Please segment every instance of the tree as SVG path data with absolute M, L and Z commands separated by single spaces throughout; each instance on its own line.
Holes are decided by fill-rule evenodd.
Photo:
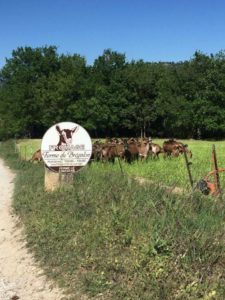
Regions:
M 11 124 L 10 128 L 7 126 L 6 130 L 10 136 L 14 134 L 35 136 L 42 127 L 41 121 L 42 107 L 39 99 L 35 98 L 35 88 L 38 81 L 43 77 L 48 78 L 50 74 L 56 72 L 59 66 L 58 61 L 58 56 L 56 52 L 56 48 L 52 46 L 48 47 L 36 48 L 27 47 L 15 49 L 12 53 L 12 58 L 6 60 L 6 64 L 1 71 L 0 75 L 2 87 L 1 86 L 0 103 L 0 111 L 2 112 L 1 117 L 5 125 L 6 124 Z

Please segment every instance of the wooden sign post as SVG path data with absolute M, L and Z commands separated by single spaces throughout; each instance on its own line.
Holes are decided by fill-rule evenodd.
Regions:
M 44 181 L 45 191 L 50 192 L 51 192 L 59 188 L 60 186 L 59 173 L 51 171 L 48 167 L 45 166 L 45 179 Z
M 50 192 L 56 190 L 56 189 L 66 185 L 72 185 L 74 177 L 75 172 L 85 166 L 88 162 L 91 156 L 92 152 L 92 144 L 91 139 L 89 135 L 85 129 L 79 125 L 75 123 L 69 122 L 62 122 L 55 125 L 48 129 L 44 136 L 42 140 L 41 151 L 42 157 L 45 164 L 45 190 Z

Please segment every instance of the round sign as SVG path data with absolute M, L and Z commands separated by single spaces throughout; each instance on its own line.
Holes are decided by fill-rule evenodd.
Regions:
M 85 129 L 81 126 L 75 123 L 71 122 L 61 122 L 50 127 L 46 132 L 43 137 L 41 147 L 41 151 L 42 157 L 47 167 L 53 171 L 58 172 L 74 172 L 78 170 L 87 164 L 91 156 L 92 152 L 92 144 L 91 139 L 89 135 Z

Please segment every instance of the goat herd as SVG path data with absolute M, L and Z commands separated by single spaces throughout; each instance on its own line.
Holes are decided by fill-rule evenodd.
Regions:
M 192 152 L 188 149 L 186 145 L 173 139 L 169 139 L 163 143 L 162 148 L 159 144 L 153 143 L 151 138 L 131 138 L 127 139 L 117 138 L 107 138 L 105 142 L 97 141 L 93 142 L 92 147 L 92 152 L 91 161 L 102 161 L 115 162 L 115 158 L 119 158 L 129 163 L 133 161 L 138 159 L 145 160 L 149 158 L 159 158 L 159 154 L 162 153 L 165 158 L 171 156 L 177 157 L 185 152 L 192 158 Z M 33 155 L 30 161 L 32 162 L 37 161 L 39 162 L 42 161 L 41 151 L 39 148 Z
M 164 158 L 171 156 L 177 157 L 185 152 L 192 158 L 192 152 L 188 149 L 186 145 L 173 139 L 170 139 L 164 142 L 162 148 L 159 144 L 153 143 L 151 138 L 137 138 L 139 139 L 132 138 L 128 139 L 116 138 L 112 138 L 110 139 L 106 139 L 106 143 L 102 143 L 99 141 L 94 141 L 92 149 L 92 155 L 91 159 L 98 161 L 104 161 L 115 162 L 115 158 L 117 157 L 129 163 L 133 161 L 138 159 L 145 160 L 149 158 L 159 158 L 159 154 L 163 152 Z

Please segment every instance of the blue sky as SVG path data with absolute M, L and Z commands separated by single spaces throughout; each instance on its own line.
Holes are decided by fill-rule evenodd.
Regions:
M 125 53 L 128 61 L 142 59 L 146 61 L 180 61 L 190 59 L 197 49 L 207 54 L 216 53 L 225 48 L 225 0 L 219 0 L 110 0 L 0 0 L 0 68 L 5 64 L 5 58 L 10 58 L 12 50 L 20 46 L 38 47 L 48 45 L 57 45 L 59 53 L 70 54 L 76 53 L 85 57 L 88 64 L 92 64 L 94 60 L 103 53 L 104 49 L 110 48 L 121 53 Z

